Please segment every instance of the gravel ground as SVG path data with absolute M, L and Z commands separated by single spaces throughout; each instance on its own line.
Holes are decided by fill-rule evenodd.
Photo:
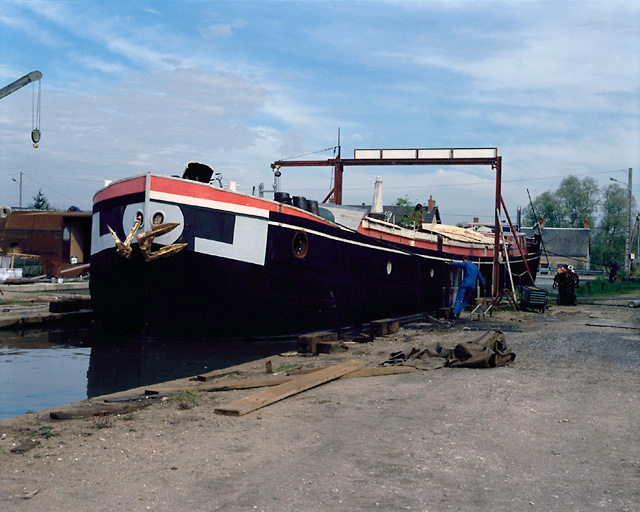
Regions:
M 215 407 L 257 391 L 201 392 L 192 408 L 176 400 L 160 401 L 143 410 L 116 418 L 51 421 L 46 412 L 0 421 L 0 509 L 10 511 L 86 510 L 237 511 L 415 510 L 419 511 L 514 510 L 549 511 L 640 510 L 640 310 L 617 306 L 611 300 L 605 305 L 554 306 L 543 314 L 501 312 L 482 322 L 461 321 L 451 329 L 412 323 L 398 333 L 354 346 L 339 354 L 271 358 L 276 369 L 281 363 L 321 366 L 355 358 L 380 364 L 393 351 L 437 340 L 467 341 L 478 337 L 476 330 L 502 329 L 517 359 L 506 367 L 479 370 L 447 368 L 406 374 L 333 381 L 241 417 L 215 415 Z M 49 426 L 54 435 L 23 455 L 10 452 L 21 441 L 46 431 Z M 264 360 L 242 365 L 242 377 L 264 376 Z

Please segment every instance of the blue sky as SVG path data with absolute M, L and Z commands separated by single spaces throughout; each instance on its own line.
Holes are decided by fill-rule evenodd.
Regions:
M 34 70 L 42 71 L 41 145 L 35 150 L 30 141 L 34 87 L 30 85 L 0 100 L 0 205 L 17 206 L 19 171 L 23 172 L 23 205 L 41 188 L 53 206 L 91 208 L 92 198 L 105 179 L 114 180 L 148 171 L 180 175 L 188 161 L 204 161 L 248 193 L 262 181 L 269 190 L 273 181 L 270 162 L 334 147 L 340 127 L 343 157 L 351 157 L 355 148 L 497 147 L 503 158 L 503 194 L 511 216 L 532 197 L 558 186 L 565 175 L 590 176 L 607 186 L 611 177 L 626 182 L 626 168 L 635 168 L 634 195 L 640 190 L 640 3 L 631 0 L 527 2 L 399 1 L 18 1 L 0 0 L 0 87 Z M 389 167 L 373 168 L 352 167 L 344 171 L 344 204 L 371 203 L 376 174 L 383 176 L 385 204 L 393 203 L 398 196 L 423 203 L 432 194 L 447 222 L 493 218 L 494 173 L 490 168 Z M 330 168 L 283 169 L 282 190 L 322 200 L 330 189 Z M 311 156 L 323 159 L 333 156 L 328 150 Z

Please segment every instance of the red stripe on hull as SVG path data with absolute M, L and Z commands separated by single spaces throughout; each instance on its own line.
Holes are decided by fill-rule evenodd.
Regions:
M 157 176 L 151 176 L 151 190 L 158 192 L 205 200 L 209 200 L 250 207 L 276 212 L 284 213 L 290 215 L 311 220 L 325 224 L 330 224 L 326 221 L 304 211 L 286 205 L 263 199 L 229 191 L 197 182 L 192 182 L 180 180 L 174 180 Z
M 98 192 L 94 196 L 94 204 L 112 198 L 136 193 L 145 192 L 145 175 L 133 178 L 124 180 L 120 182 L 113 183 L 106 188 Z

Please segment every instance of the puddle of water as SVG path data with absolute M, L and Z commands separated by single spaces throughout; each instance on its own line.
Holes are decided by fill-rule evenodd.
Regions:
M 182 340 L 144 340 L 118 337 L 96 331 L 92 328 L 65 328 L 54 329 L 31 329 L 24 331 L 0 331 L 0 419 L 11 417 L 101 395 L 203 373 L 294 349 L 296 343 L 290 340 L 261 342 L 251 341 L 226 342 Z

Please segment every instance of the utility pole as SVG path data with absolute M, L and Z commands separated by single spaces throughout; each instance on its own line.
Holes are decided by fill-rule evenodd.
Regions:
M 632 200 L 632 168 L 628 168 L 628 182 L 627 186 L 628 198 L 628 202 L 627 209 L 628 207 L 627 218 L 627 229 L 625 241 L 625 271 L 628 277 L 630 277 L 631 266 L 630 265 L 631 262 L 630 257 L 631 232 Z

